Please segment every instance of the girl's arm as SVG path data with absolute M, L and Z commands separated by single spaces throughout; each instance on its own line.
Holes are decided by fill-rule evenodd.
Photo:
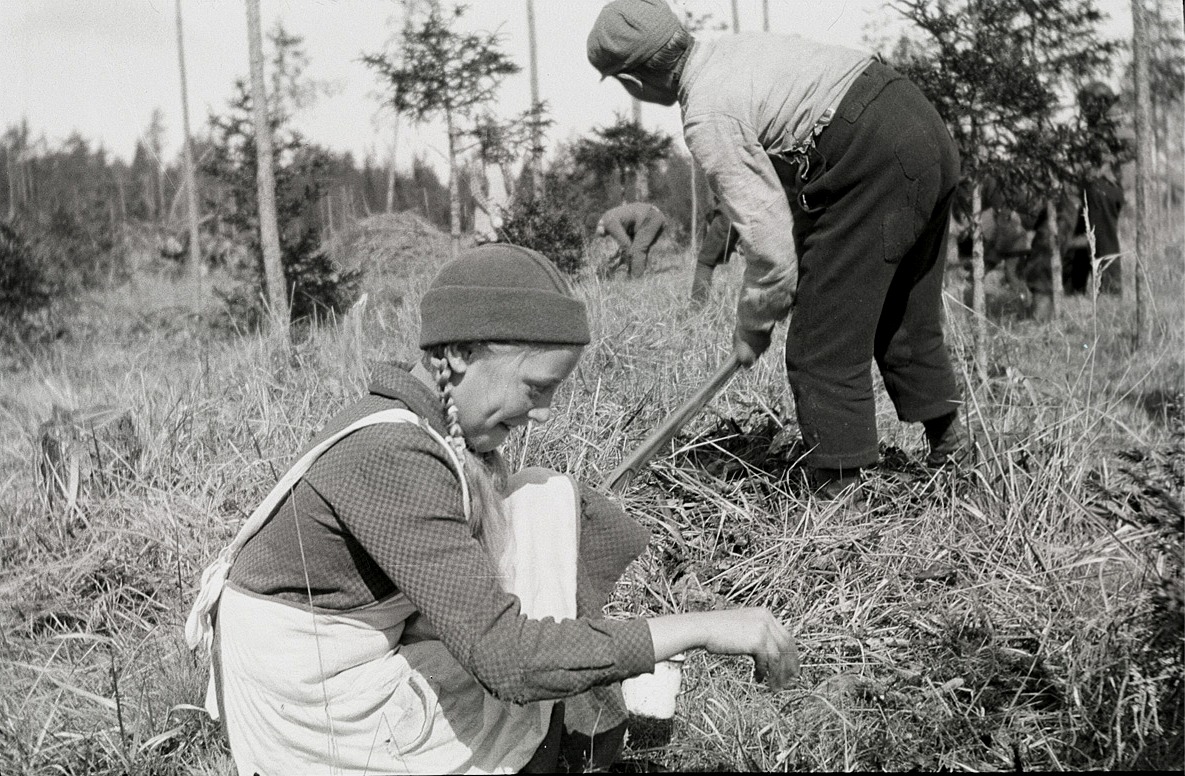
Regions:
M 784 689 L 799 673 L 799 663 L 795 643 L 786 628 L 766 608 L 745 608 L 730 610 L 667 615 L 647 620 L 654 646 L 655 660 L 663 660 L 688 649 L 701 648 L 715 654 L 751 655 L 754 659 L 757 679 L 768 683 L 772 690 Z

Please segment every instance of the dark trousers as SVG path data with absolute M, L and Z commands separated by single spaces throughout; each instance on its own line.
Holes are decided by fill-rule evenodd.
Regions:
M 565 724 L 565 701 L 559 701 L 553 708 L 547 735 L 521 773 L 563 773 L 606 772 L 615 763 L 623 748 L 627 725 L 625 721 L 594 736 L 574 731 Z
M 649 251 L 662 235 L 665 227 L 665 218 L 653 208 L 640 224 L 636 225 L 632 242 L 628 249 L 629 261 L 629 272 L 631 277 L 639 277 L 644 273 L 647 266 Z
M 694 302 L 702 302 L 706 300 L 710 291 L 714 271 L 717 266 L 727 261 L 731 253 L 737 248 L 739 236 L 722 210 L 717 208 L 710 213 L 704 239 L 697 256 L 694 271 L 691 298 Z
M 1101 293 L 1121 294 L 1121 264 L 1118 258 L 1120 247 L 1118 236 L 1119 215 L 1124 203 L 1123 189 L 1118 183 L 1104 178 L 1095 178 L 1084 185 L 1086 214 L 1079 213 L 1073 236 L 1085 235 L 1087 231 L 1087 216 L 1095 238 L 1095 257 L 1106 262 L 1098 279 Z M 1069 251 L 1064 263 L 1063 270 L 1067 293 L 1088 293 L 1093 269 L 1092 256 L 1089 246 Z
M 612 275 L 623 262 L 628 262 L 629 275 L 634 278 L 643 276 L 647 266 L 649 251 L 661 236 L 665 228 L 665 219 L 655 208 L 650 208 L 646 216 L 639 222 L 634 224 L 629 232 L 630 244 L 620 246 L 621 251 L 610 263 L 606 274 Z
M 884 65 L 873 63 L 855 82 L 809 153 L 809 167 L 774 159 L 792 206 L 800 282 L 788 332 L 786 364 L 809 466 L 846 469 L 869 465 L 879 458 L 871 364 L 875 360 L 900 420 L 920 423 L 956 410 L 959 393 L 944 343 L 942 323 L 943 244 L 948 231 L 951 202 L 959 173 L 958 152 L 941 118 L 915 85 Z

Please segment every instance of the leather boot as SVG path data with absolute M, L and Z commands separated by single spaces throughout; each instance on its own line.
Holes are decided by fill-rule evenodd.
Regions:
M 924 421 L 925 433 L 930 449 L 925 462 L 929 468 L 939 468 L 949 465 L 955 467 L 963 466 L 969 462 L 971 453 L 970 439 L 965 427 L 956 411 L 938 418 Z
M 859 467 L 843 469 L 836 469 L 816 467 L 809 470 L 808 479 L 812 492 L 818 499 L 830 501 L 851 495 L 861 481 L 861 472 Z

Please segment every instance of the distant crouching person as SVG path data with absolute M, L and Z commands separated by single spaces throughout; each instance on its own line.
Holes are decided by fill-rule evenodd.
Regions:
M 597 223 L 596 236 L 610 235 L 616 242 L 620 250 L 610 261 L 605 274 L 610 275 L 623 263 L 628 262 L 629 276 L 636 278 L 642 276 L 647 268 L 650 250 L 662 235 L 666 225 L 666 218 L 654 204 L 635 202 L 617 206 L 605 212 Z

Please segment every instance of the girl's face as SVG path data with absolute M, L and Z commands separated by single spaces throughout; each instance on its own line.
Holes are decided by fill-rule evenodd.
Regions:
M 458 412 L 458 422 L 469 445 L 480 454 L 499 448 L 514 427 L 526 425 L 530 421 L 545 423 L 550 415 L 549 408 L 557 388 L 573 371 L 583 351 L 582 346 L 533 346 L 495 343 L 473 347 L 449 348 L 447 354 L 454 376 L 453 400 Z

